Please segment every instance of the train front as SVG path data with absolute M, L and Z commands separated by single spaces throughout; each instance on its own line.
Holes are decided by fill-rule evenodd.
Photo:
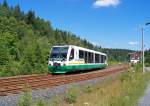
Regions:
M 48 68 L 49 72 L 53 74 L 57 74 L 66 73 L 66 67 L 67 59 L 68 51 L 69 47 L 65 46 L 54 46 L 51 50 L 50 56 L 48 64 Z

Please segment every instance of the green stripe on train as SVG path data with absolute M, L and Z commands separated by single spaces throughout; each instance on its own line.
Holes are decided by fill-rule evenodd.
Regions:
M 105 64 L 85 64 L 83 65 L 78 65 L 64 66 L 50 66 L 49 64 L 48 68 L 50 73 L 65 73 L 74 71 L 78 70 L 82 70 L 91 69 L 102 68 L 100 69 L 106 68 L 107 65 Z

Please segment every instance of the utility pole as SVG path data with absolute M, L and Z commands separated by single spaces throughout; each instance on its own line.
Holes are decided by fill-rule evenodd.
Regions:
M 142 26 L 142 51 L 141 49 L 142 57 L 142 63 L 143 67 L 142 70 L 144 74 L 145 72 L 145 63 L 144 50 L 144 28 Z M 145 25 L 146 26 L 150 25 L 150 22 L 145 23 Z
M 144 55 L 144 30 L 142 26 L 142 51 L 141 49 L 142 57 L 142 67 L 143 65 L 142 70 L 144 74 L 145 72 L 145 67 L 144 60 L 145 62 Z

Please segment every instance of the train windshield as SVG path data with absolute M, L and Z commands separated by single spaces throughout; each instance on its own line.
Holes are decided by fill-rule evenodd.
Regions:
M 68 47 L 53 47 L 51 52 L 50 59 L 52 61 L 63 61 L 67 59 Z

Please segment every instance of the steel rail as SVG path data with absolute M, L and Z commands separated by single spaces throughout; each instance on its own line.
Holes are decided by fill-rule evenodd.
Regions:
M 124 66 L 118 66 L 112 67 L 105 69 L 97 71 L 85 73 L 79 74 L 61 75 L 36 75 L 24 76 L 14 77 L 0 78 L 0 96 L 6 96 L 6 95 L 19 93 L 24 91 L 24 85 L 27 84 L 29 89 L 33 90 L 40 89 L 49 88 L 55 86 L 57 86 L 70 83 L 82 81 L 91 79 L 106 76 L 117 72 L 126 70 L 129 67 L 122 65 Z

